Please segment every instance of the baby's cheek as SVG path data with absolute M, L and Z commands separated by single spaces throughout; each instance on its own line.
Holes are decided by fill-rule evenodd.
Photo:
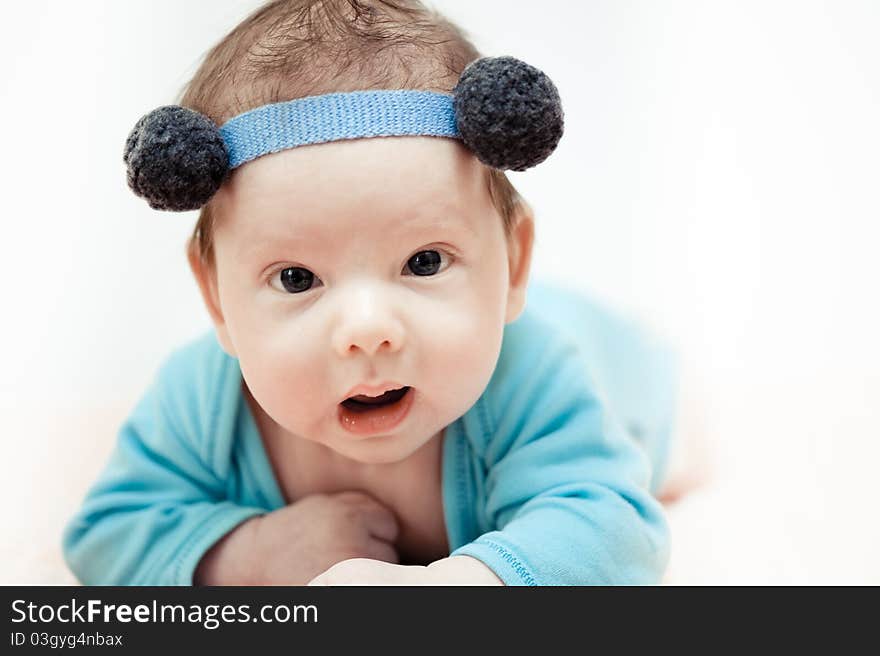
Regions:
M 438 330 L 434 333 L 432 361 L 435 379 L 443 382 L 443 393 L 453 405 L 465 407 L 457 408 L 462 412 L 468 409 L 483 391 L 491 376 L 498 358 L 503 332 L 503 321 L 493 317 L 491 312 L 485 314 L 475 313 L 468 309 L 454 315 L 447 315 L 446 319 L 435 326 Z
M 262 354 L 247 364 L 247 371 L 242 361 L 242 372 L 256 400 L 275 421 L 292 429 L 292 422 L 300 422 L 328 403 L 326 392 L 322 395 L 321 391 L 326 389 L 323 373 L 317 370 L 308 360 L 289 353 L 270 352 Z

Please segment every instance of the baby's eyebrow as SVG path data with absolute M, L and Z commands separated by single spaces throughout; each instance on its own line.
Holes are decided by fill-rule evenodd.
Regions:
M 423 235 L 427 237 L 427 233 L 451 233 L 475 238 L 479 235 L 471 222 L 462 216 L 459 210 L 440 208 L 429 212 L 417 212 L 406 218 L 398 220 L 393 226 L 385 225 L 377 232 L 391 243 L 397 243 L 401 237 Z M 240 259 L 256 258 L 271 250 L 307 250 L 312 253 L 323 248 L 331 248 L 338 235 L 335 231 L 324 226 L 311 228 L 303 228 L 301 233 L 251 235 L 238 246 L 237 255 Z M 450 219 L 450 215 L 460 217 Z
M 441 208 L 437 211 L 434 211 L 415 216 L 410 220 L 410 228 L 412 231 L 433 230 L 463 231 L 469 233 L 472 237 L 477 237 L 477 232 L 471 222 L 462 216 L 460 210 L 456 210 Z M 460 217 L 456 219 L 449 219 L 450 215 Z
M 310 237 L 287 235 L 256 235 L 242 240 L 237 249 L 237 258 L 246 260 L 250 258 L 256 258 L 271 250 L 295 250 L 307 248 L 312 251 L 319 247 L 322 240 Z

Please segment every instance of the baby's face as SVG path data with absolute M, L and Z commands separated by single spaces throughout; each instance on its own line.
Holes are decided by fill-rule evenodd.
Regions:
M 324 444 L 336 452 L 365 464 L 401 461 L 468 410 L 483 392 L 497 363 L 505 323 L 515 318 L 521 308 L 521 294 L 512 288 L 508 246 L 500 216 L 490 200 L 482 168 L 467 150 L 449 138 L 369 138 L 288 150 L 263 157 L 241 167 L 215 196 L 216 291 L 222 320 L 217 326 L 221 344 L 238 359 L 248 390 L 267 415 L 291 435 Z M 370 398 L 399 387 L 404 389 L 371 402 Z

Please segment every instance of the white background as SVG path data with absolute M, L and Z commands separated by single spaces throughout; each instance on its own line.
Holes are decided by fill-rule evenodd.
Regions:
M 545 164 L 513 180 L 539 213 L 535 273 L 582 287 L 638 316 L 676 343 L 682 355 L 714 471 L 711 481 L 671 509 L 674 545 L 669 580 L 680 583 L 880 583 L 877 472 L 880 453 L 880 322 L 877 287 L 880 240 L 880 45 L 880 3 L 867 1 L 587 1 L 441 0 L 434 4 L 466 28 L 486 55 L 512 54 L 548 71 L 560 89 L 566 112 L 566 134 L 556 154 Z M 0 17 L 0 86 L 2 217 L 0 288 L 3 374 L 0 378 L 0 497 L 5 525 L 0 540 L 0 584 L 69 582 L 58 548 L 61 527 L 102 465 L 117 429 L 169 351 L 210 325 L 182 253 L 196 216 L 154 212 L 126 189 L 121 155 L 124 139 L 137 118 L 156 106 L 173 102 L 206 50 L 259 3 L 249 0 L 54 1 L 5 4 Z

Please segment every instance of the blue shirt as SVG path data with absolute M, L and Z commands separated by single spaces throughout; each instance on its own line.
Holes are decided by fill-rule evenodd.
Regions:
M 668 555 L 667 526 L 650 488 L 658 486 L 671 429 L 673 363 L 667 351 L 626 320 L 572 292 L 533 283 L 523 316 L 505 327 L 500 357 L 487 388 L 471 409 L 447 427 L 442 452 L 442 499 L 451 555 L 469 555 L 482 561 L 508 585 L 659 583 Z M 63 533 L 63 552 L 72 572 L 85 584 L 189 585 L 200 558 L 217 540 L 247 518 L 283 507 L 285 502 L 242 390 L 238 360 L 225 354 L 212 332 L 174 352 L 161 367 L 152 385 L 122 427 L 109 462 Z

